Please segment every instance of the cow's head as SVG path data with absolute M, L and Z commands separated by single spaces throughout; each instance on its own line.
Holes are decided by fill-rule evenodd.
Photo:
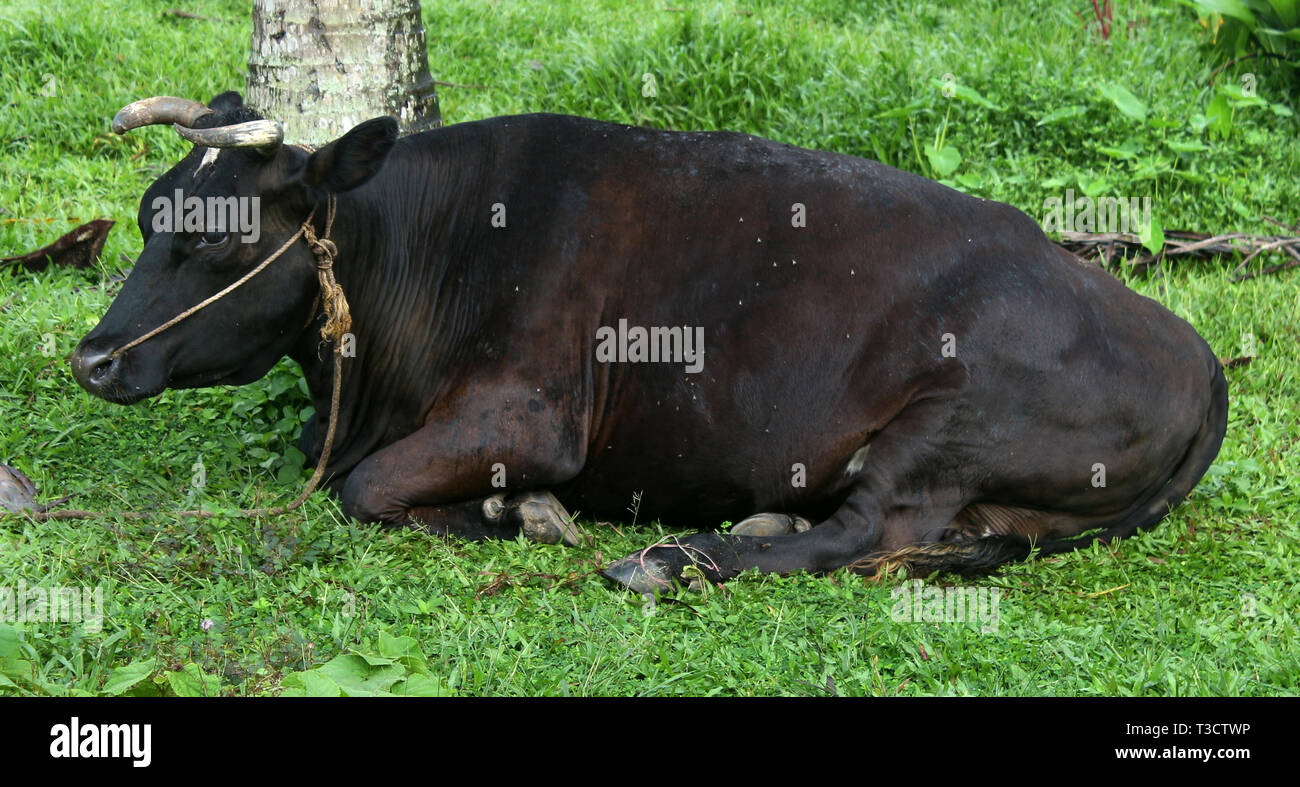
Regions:
M 313 259 L 304 241 L 292 244 L 279 258 L 243 286 L 171 328 L 121 353 L 119 349 L 235 282 L 290 239 L 317 204 L 316 229 L 323 230 L 325 198 L 363 185 L 381 166 L 398 134 L 392 118 L 377 118 L 358 125 L 342 137 L 314 152 L 298 145 L 282 145 L 282 128 L 245 108 L 238 93 L 217 95 L 209 104 L 161 96 L 129 104 L 113 120 L 118 134 L 143 125 L 169 123 L 195 145 L 188 155 L 150 186 L 139 205 L 138 222 L 144 246 L 132 272 L 101 322 L 80 343 L 71 360 L 74 377 L 88 392 L 117 403 L 132 403 L 170 388 L 249 383 L 261 377 L 292 348 L 311 320 L 319 289 Z

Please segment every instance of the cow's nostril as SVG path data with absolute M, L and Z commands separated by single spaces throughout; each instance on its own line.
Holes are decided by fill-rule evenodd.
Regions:
M 81 385 L 89 390 L 101 387 L 112 379 L 117 366 L 118 359 L 107 352 L 82 350 L 74 354 L 72 361 L 72 368 L 74 376 Z
M 108 357 L 91 367 L 89 374 L 89 378 L 93 383 L 100 384 L 109 374 L 116 362 L 116 358 Z

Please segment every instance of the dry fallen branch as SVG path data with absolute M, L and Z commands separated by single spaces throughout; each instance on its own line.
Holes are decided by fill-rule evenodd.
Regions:
M 1229 358 L 1219 358 L 1221 365 L 1225 368 L 1234 368 L 1247 366 L 1253 361 L 1255 356 L 1246 355 Z
M 579 579 L 599 573 L 595 570 L 584 572 L 572 571 L 564 575 L 526 571 L 512 574 L 506 571 L 497 572 L 485 571 L 476 572 L 481 576 L 493 577 L 491 581 L 477 590 L 475 599 L 493 596 L 507 588 L 523 585 L 535 579 L 547 580 L 546 592 L 562 586 L 575 595 L 580 592 L 576 584 Z
M 99 258 L 109 231 L 115 222 L 107 219 L 98 219 L 82 225 L 64 235 L 49 245 L 22 255 L 0 258 L 0 268 L 7 266 L 21 266 L 28 271 L 43 271 L 51 262 L 57 265 L 69 265 L 76 268 L 85 268 L 94 264 Z
M 1208 80 L 1208 85 L 1213 86 L 1216 78 L 1222 72 L 1228 68 L 1241 62 L 1259 57 L 1266 57 L 1285 61 L 1287 58 L 1283 55 L 1266 52 L 1256 52 L 1232 59 L 1226 62 L 1213 70 Z
M 1176 257 L 1192 257 L 1204 259 L 1227 256 L 1242 255 L 1243 259 L 1232 272 L 1232 281 L 1239 281 L 1300 266 L 1300 236 L 1267 236 L 1242 233 L 1227 233 L 1219 235 L 1179 231 L 1165 232 L 1165 244 L 1158 254 L 1153 255 L 1146 251 L 1138 235 L 1130 233 L 1061 232 L 1060 246 L 1081 257 L 1109 266 L 1121 259 L 1132 268 L 1143 269 Z M 1256 272 L 1242 273 L 1244 266 L 1263 253 L 1272 253 L 1291 257 L 1288 261 Z M 1265 217 L 1274 224 L 1287 229 L 1294 229 L 1274 219 Z
M 174 16 L 178 18 L 217 22 L 224 22 L 224 19 L 203 16 L 179 9 L 166 9 L 160 13 L 163 16 Z

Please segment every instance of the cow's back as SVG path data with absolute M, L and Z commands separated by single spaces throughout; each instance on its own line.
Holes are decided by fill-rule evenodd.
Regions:
M 618 513 L 640 491 L 647 515 L 700 523 L 761 510 L 835 506 L 844 462 L 935 380 L 962 380 L 971 437 L 1016 451 L 1040 417 L 1085 431 L 1100 418 L 1139 419 L 1155 395 L 1202 414 L 1212 354 L 1187 323 L 1052 244 L 1030 218 L 1006 205 L 965 195 L 928 180 L 865 159 L 798 148 L 734 133 L 673 133 L 552 115 L 534 115 L 483 121 L 494 164 L 485 192 L 496 194 L 527 239 L 486 236 L 483 263 L 500 269 L 495 290 L 510 294 L 511 334 L 501 340 L 567 369 L 592 417 L 585 469 L 567 490 L 569 498 L 588 511 Z M 704 357 L 701 371 L 688 374 L 684 362 L 599 362 L 595 336 L 622 321 L 629 327 L 702 329 Z M 1171 419 L 1167 443 L 1185 440 L 1194 418 Z M 806 467 L 806 486 L 791 485 L 793 464 Z M 1079 400 L 1110 402 L 1109 407 L 1077 407 Z M 1103 453 L 1114 446 L 1082 446 L 1080 451 Z M 1077 423 L 1058 417 L 1076 410 Z M 1151 445 L 1153 458 L 1168 446 Z

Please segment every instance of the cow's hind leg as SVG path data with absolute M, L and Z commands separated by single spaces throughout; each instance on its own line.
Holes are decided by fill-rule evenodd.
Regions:
M 722 582 L 747 569 L 783 574 L 798 571 L 826 572 L 843 567 L 864 556 L 938 540 L 955 515 L 965 507 L 963 473 L 968 458 L 962 447 L 942 443 L 950 411 L 947 403 L 941 399 L 914 404 L 872 440 L 865 462 L 859 467 L 850 465 L 852 484 L 844 502 L 831 517 L 807 531 L 790 535 L 698 534 L 653 545 L 609 566 L 605 575 L 641 593 L 667 589 L 684 577 L 682 572 L 692 565 L 711 581 Z

